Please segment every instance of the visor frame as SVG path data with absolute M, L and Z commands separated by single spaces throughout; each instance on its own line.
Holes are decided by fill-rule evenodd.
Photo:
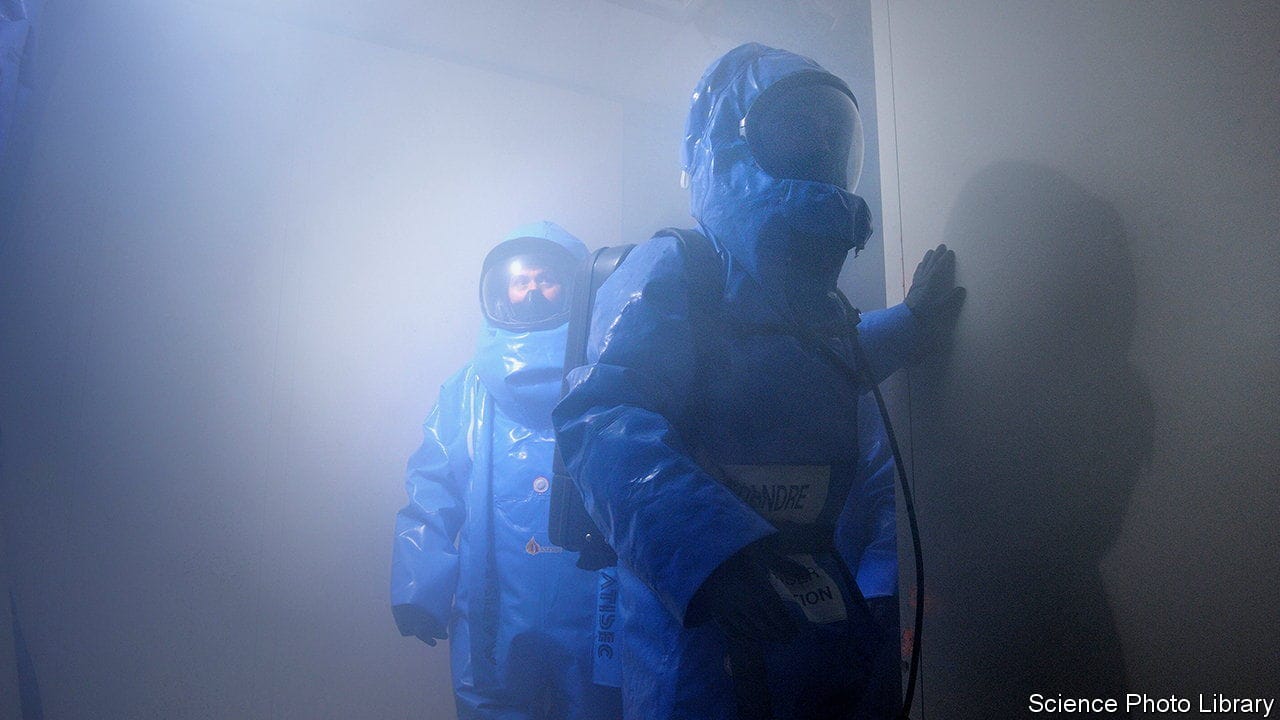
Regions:
M 486 256 L 482 266 L 478 290 L 478 297 L 482 314 L 488 324 L 494 327 L 515 332 L 528 332 L 556 328 L 569 320 L 569 298 L 579 261 L 570 250 L 555 242 L 541 237 L 526 236 L 509 239 L 494 247 Z M 489 287 L 491 272 L 505 272 L 504 265 L 520 255 L 541 255 L 549 258 L 548 267 L 562 269 L 565 274 L 561 294 L 564 299 L 561 310 L 545 318 L 534 321 L 521 321 L 495 316 L 491 304 L 505 302 L 505 297 L 499 298 L 489 297 L 496 291 Z M 502 292 L 506 292 L 505 283 Z
M 753 146 L 751 127 L 752 112 L 771 95 L 786 89 L 810 85 L 824 85 L 836 88 L 852 101 L 854 108 L 854 141 L 851 147 L 850 157 L 846 163 L 846 191 L 854 194 L 860 181 L 865 159 L 865 129 L 858 100 L 846 83 L 838 77 L 827 72 L 816 70 L 802 70 L 781 78 L 764 89 L 754 98 L 739 122 L 739 136 L 746 145 L 747 155 L 760 171 L 778 180 L 793 180 L 806 181 L 800 178 L 779 177 L 762 165 Z

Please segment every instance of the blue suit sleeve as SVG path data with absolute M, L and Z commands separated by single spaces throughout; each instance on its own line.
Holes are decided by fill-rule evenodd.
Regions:
M 864 312 L 858 329 L 861 344 L 870 364 L 873 378 L 878 383 L 915 360 L 918 353 L 919 329 L 916 319 L 904 303 L 884 309 Z
M 582 493 L 588 510 L 625 566 L 647 585 L 675 618 L 684 623 L 690 600 L 712 571 L 744 546 L 777 530 L 694 462 L 678 428 L 686 421 L 686 400 L 694 395 L 695 339 L 690 319 L 688 285 L 678 244 L 673 238 L 661 237 L 637 247 L 601 287 L 596 299 L 587 364 L 570 373 L 570 390 L 553 413 L 562 455 Z
M 399 629 L 405 635 L 417 634 L 417 627 L 405 627 L 424 614 L 440 628 L 447 627 L 458 577 L 459 558 L 456 540 L 465 516 L 465 495 L 471 462 L 468 447 L 468 430 L 473 421 L 470 397 L 474 392 L 474 376 L 464 370 L 442 385 L 439 401 L 425 422 L 423 443 L 408 461 L 405 483 L 409 503 L 397 513 L 391 576 L 391 599 Z

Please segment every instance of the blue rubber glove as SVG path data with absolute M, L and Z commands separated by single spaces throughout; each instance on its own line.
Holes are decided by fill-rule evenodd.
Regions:
M 905 303 L 916 318 L 929 329 L 943 325 L 953 320 L 964 300 L 966 290 L 962 287 L 957 287 L 955 283 L 956 260 L 954 251 L 947 248 L 945 244 L 941 244 L 935 249 L 929 250 L 915 269 L 911 287 L 906 296 Z
M 730 640 L 780 642 L 791 638 L 800 630 L 785 600 L 775 590 L 769 578 L 771 571 L 780 576 L 794 576 L 801 580 L 807 577 L 807 569 L 768 549 L 765 538 L 744 548 L 717 567 L 700 588 L 691 602 L 686 624 L 692 626 L 711 620 Z
M 446 628 L 436 619 L 418 606 L 410 604 L 393 605 L 392 611 L 397 625 L 403 636 L 414 635 L 428 645 L 434 647 L 438 640 L 448 639 Z

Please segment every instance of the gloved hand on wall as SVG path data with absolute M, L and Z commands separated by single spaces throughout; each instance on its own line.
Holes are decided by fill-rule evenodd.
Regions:
M 936 248 L 927 252 L 915 270 L 911 286 L 904 302 L 923 329 L 921 349 L 924 353 L 934 348 L 948 337 L 965 298 L 966 288 L 955 286 L 955 252 L 947 248 L 945 244 L 941 244 Z
M 769 578 L 771 570 L 780 577 L 793 575 L 802 581 L 807 575 L 806 568 L 767 548 L 767 538 L 745 547 L 723 563 L 708 577 L 691 601 L 686 624 L 692 626 L 708 621 L 714 622 L 730 640 L 781 642 L 795 635 L 800 629 L 786 602 L 775 590 Z
M 429 646 L 435 646 L 438 640 L 448 639 L 446 628 L 436 619 L 418 606 L 410 604 L 393 605 L 392 611 L 397 625 L 402 635 L 407 636 L 412 635 L 417 637 Z

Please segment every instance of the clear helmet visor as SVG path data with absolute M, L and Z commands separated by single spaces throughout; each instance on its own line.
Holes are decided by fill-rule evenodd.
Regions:
M 553 242 L 539 238 L 518 238 L 499 245 L 486 259 L 481 279 L 481 308 L 491 324 L 505 329 L 521 331 L 552 328 L 566 321 L 570 286 L 577 262 L 569 251 Z
M 833 84 L 802 78 L 791 82 L 780 82 L 765 90 L 755 101 L 741 122 L 740 131 L 747 142 L 754 160 L 767 173 L 776 178 L 814 181 L 835 185 L 854 193 L 861 174 L 864 156 L 863 126 L 856 103 L 847 92 Z

